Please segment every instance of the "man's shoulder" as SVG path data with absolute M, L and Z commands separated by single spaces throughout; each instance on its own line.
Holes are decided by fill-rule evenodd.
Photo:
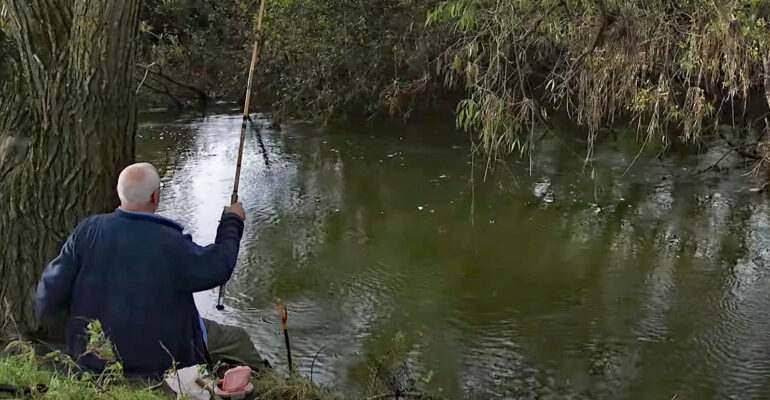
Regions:
M 141 229 L 140 226 L 151 227 L 157 227 L 157 229 L 150 229 L 155 232 L 167 236 L 182 237 L 182 227 L 174 222 L 161 217 L 156 217 L 134 216 L 118 210 L 110 213 L 96 214 L 85 218 L 76 227 L 75 232 L 91 231 L 94 228 L 105 229 L 108 231 L 115 229 L 121 230 L 126 229 L 130 230 L 135 229 Z
M 155 213 L 143 212 L 126 211 L 120 208 L 110 215 L 121 220 L 131 221 L 143 223 L 149 223 L 160 226 L 163 226 L 169 229 L 175 234 L 181 234 L 185 228 L 181 224 L 169 218 L 159 215 Z
M 82 219 L 77 225 L 75 229 L 76 232 L 95 225 L 99 224 L 105 217 L 110 214 L 95 214 Z

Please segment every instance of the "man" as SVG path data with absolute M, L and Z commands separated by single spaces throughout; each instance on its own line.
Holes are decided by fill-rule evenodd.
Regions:
M 229 279 L 235 267 L 246 214 L 239 202 L 224 208 L 214 244 L 204 247 L 195 244 L 178 223 L 155 214 L 160 200 L 160 179 L 154 167 L 146 162 L 128 166 L 119 176 L 117 188 L 121 206 L 113 213 L 88 217 L 76 227 L 62 248 L 58 257 L 46 267 L 36 292 L 36 303 L 39 316 L 46 317 L 68 310 L 67 344 L 70 351 L 86 367 L 96 370 L 104 369 L 105 361 L 88 349 L 87 326 L 91 321 L 99 320 L 128 376 L 160 376 L 175 363 L 180 368 L 209 362 L 209 353 L 215 361 L 221 360 L 244 364 L 256 369 L 266 365 L 254 348 L 247 334 L 242 329 L 220 325 L 200 318 L 193 299 L 193 293 L 218 287 Z

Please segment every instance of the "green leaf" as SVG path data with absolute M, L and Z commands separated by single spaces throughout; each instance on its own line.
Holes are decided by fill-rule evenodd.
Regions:
M 463 64 L 462 60 L 459 55 L 460 54 L 456 54 L 454 60 L 454 67 L 456 71 L 461 72 L 463 69 Z

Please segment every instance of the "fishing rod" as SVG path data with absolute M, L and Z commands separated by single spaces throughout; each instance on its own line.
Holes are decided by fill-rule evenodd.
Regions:
M 240 178 L 247 122 L 249 119 L 249 109 L 254 71 L 259 57 L 259 46 L 262 34 L 262 22 L 265 8 L 266 0 L 261 0 L 258 15 L 256 32 L 257 34 L 253 45 L 252 54 L 247 83 L 246 93 L 240 137 L 239 149 L 235 174 L 233 191 L 231 197 L 231 204 L 238 202 L 238 193 Z M 219 311 L 224 310 L 224 299 L 226 288 L 226 284 L 222 284 L 219 289 L 219 293 L 216 307 Z

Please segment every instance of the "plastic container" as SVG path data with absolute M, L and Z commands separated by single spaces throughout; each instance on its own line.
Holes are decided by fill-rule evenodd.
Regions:
M 217 381 L 216 395 L 224 399 L 238 400 L 243 399 L 252 398 L 254 387 L 250 382 L 251 370 L 248 366 L 242 366 L 228 370 L 224 375 L 224 379 Z

